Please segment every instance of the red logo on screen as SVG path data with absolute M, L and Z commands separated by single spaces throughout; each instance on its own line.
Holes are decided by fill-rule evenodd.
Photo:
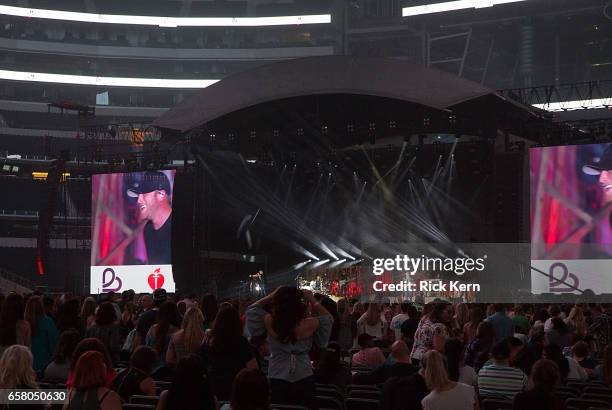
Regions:
M 148 283 L 152 290 L 155 290 L 162 287 L 164 283 L 164 278 L 163 274 L 160 273 L 160 268 L 156 268 L 154 272 L 148 276 Z

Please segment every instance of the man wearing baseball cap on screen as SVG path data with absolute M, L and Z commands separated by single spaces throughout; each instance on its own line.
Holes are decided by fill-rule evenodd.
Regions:
M 147 221 L 144 230 L 144 238 L 148 256 L 147 264 L 171 264 L 171 219 L 172 209 L 170 196 L 171 192 L 170 183 L 167 177 L 164 173 L 157 171 L 147 171 L 143 173 L 142 178 L 132 180 L 128 186 L 127 191 L 127 195 L 133 198 L 137 198 L 137 202 L 139 214 L 139 221 Z
M 583 172 L 589 175 L 598 176 L 599 184 L 603 191 L 604 204 L 612 202 L 612 144 L 607 146 L 599 160 L 588 163 L 583 166 Z

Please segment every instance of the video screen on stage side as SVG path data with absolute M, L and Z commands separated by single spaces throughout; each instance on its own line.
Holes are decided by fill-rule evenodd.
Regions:
M 110 292 L 119 292 L 130 289 L 139 292 L 150 292 L 158 288 L 163 288 L 170 292 L 175 291 L 172 269 L 171 250 L 172 202 L 175 171 L 171 170 L 93 175 L 92 180 L 92 220 L 91 273 L 90 292 L 96 294 Z
M 597 294 L 612 293 L 612 227 L 612 144 L 591 144 L 552 147 L 530 148 L 531 205 L 530 210 L 531 232 L 532 293 L 574 293 L 579 294 L 588 289 Z

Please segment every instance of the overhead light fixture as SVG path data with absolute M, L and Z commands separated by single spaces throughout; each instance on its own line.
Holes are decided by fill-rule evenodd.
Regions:
M 585 109 L 601 109 L 605 108 L 612 107 L 612 98 L 607 98 L 603 99 L 598 99 L 582 100 L 568 101 L 554 102 L 543 104 L 533 104 L 534 107 L 548 111 L 552 112 L 567 111 Z
M 291 16 L 257 17 L 178 17 L 123 15 L 87 13 L 9 6 L 1 5 L 0 14 L 12 16 L 92 23 L 111 24 L 143 25 L 165 27 L 238 27 L 273 26 L 311 24 L 322 24 L 331 23 L 331 14 Z
M 402 10 L 403 17 L 422 15 L 469 9 L 475 9 L 491 7 L 498 5 L 527 1 L 528 0 L 457 0 L 446 2 L 429 4 L 425 5 L 405 7 Z
M 0 70 L 0 79 L 7 80 L 52 83 L 98 86 L 130 87 L 141 88 L 164 88 L 187 89 L 196 89 L 205 88 L 219 81 L 215 79 L 164 79 L 142 78 L 116 77 L 104 77 L 43 73 Z

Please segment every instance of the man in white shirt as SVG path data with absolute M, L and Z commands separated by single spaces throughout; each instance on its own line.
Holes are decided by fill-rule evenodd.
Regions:
M 407 313 L 410 306 L 410 303 L 402 303 L 400 306 L 401 312 L 392 318 L 391 322 L 390 327 L 394 332 L 396 341 L 401 340 L 402 335 L 401 334 L 401 327 L 404 321 L 411 317 Z

